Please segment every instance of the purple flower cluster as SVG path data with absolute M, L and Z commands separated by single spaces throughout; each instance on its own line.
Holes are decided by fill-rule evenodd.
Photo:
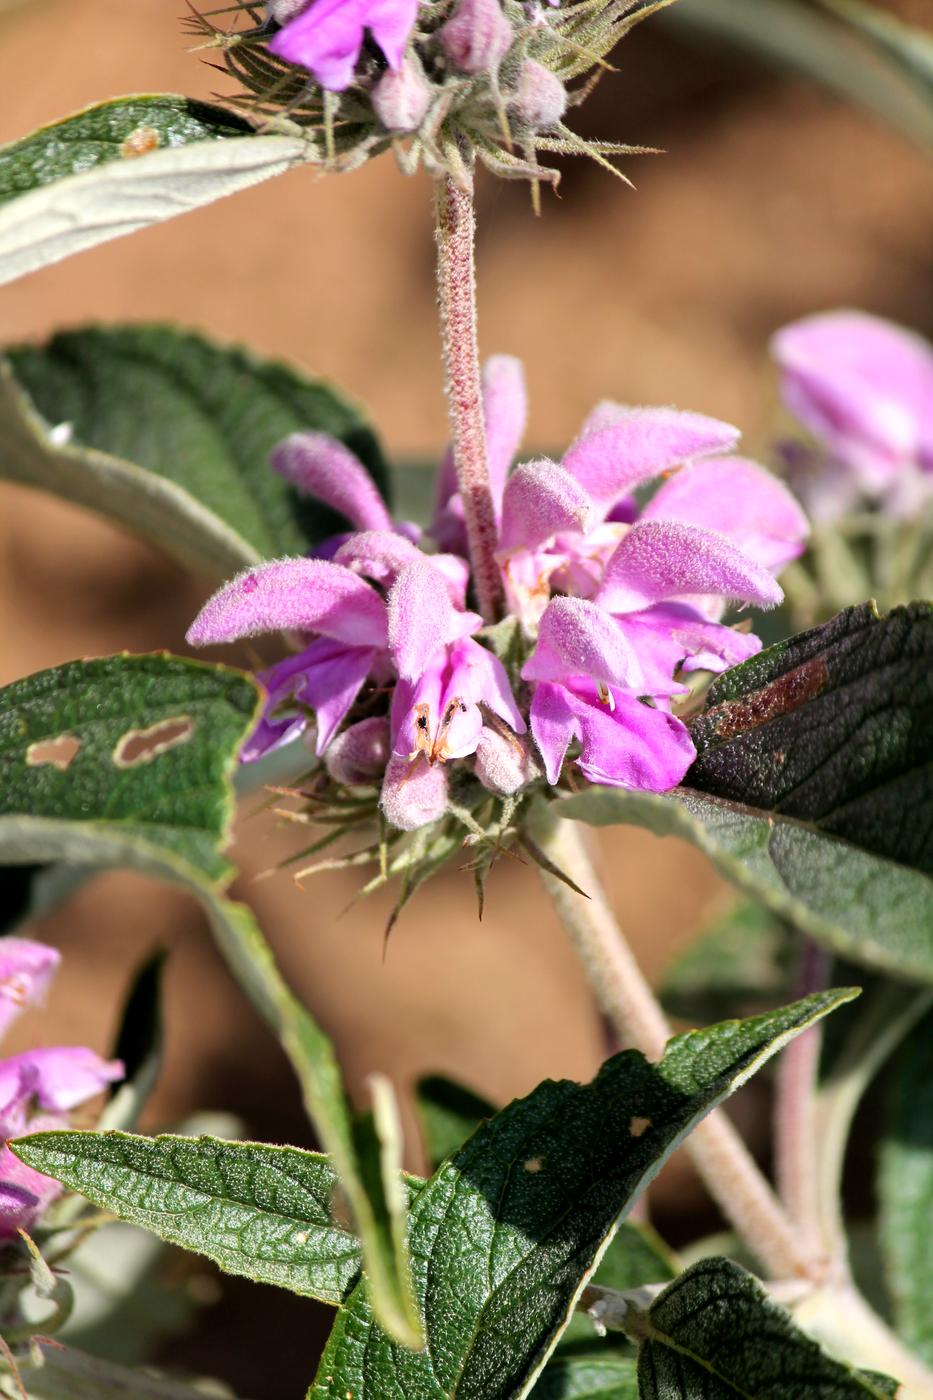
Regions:
M 415 829 L 445 814 L 451 765 L 464 764 L 492 791 L 512 795 L 536 780 L 557 784 L 572 743 L 576 765 L 591 782 L 662 793 L 679 783 L 695 755 L 687 727 L 671 711 L 692 670 L 719 672 L 758 651 L 758 638 L 721 622 L 729 602 L 772 607 L 783 597 L 773 575 L 802 551 L 807 520 L 789 492 L 757 464 L 732 454 L 739 431 L 710 417 L 664 409 L 600 405 L 560 463 L 538 459 L 510 469 L 524 430 L 526 406 L 522 367 L 510 357 L 495 357 L 484 374 L 484 402 L 491 483 L 499 525 L 498 555 L 511 623 L 521 653 L 510 676 L 479 616 L 468 608 L 469 572 L 461 506 L 450 456 L 442 463 L 434 521 L 426 535 L 392 520 L 361 463 L 338 441 L 318 433 L 297 434 L 276 448 L 271 465 L 302 490 L 341 512 L 354 528 L 309 558 L 278 560 L 244 572 L 217 592 L 195 620 L 187 639 L 200 647 L 278 630 L 301 634 L 304 649 L 260 676 L 269 693 L 264 718 L 242 755 L 252 761 L 313 724 L 314 749 L 337 783 L 380 785 L 383 814 L 396 828 Z
M 61 1194 L 61 1185 L 21 1162 L 5 1144 L 26 1132 L 49 1130 L 68 1126 L 68 1113 L 123 1076 L 123 1066 L 117 1061 L 104 1062 L 95 1052 L 83 1047 L 48 1047 L 21 1052 L 0 1061 L 0 1194 L 0 1242 L 12 1239 L 20 1229 L 30 1230 L 50 1203 Z M 23 1009 L 42 1000 L 60 961 L 60 954 L 50 947 L 21 938 L 7 937 L 0 940 L 0 1035 L 4 1034 Z

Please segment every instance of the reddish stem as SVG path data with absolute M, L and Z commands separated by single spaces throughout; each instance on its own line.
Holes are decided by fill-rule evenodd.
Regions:
M 463 504 L 468 544 L 478 604 L 485 621 L 490 624 L 500 617 L 503 598 L 501 577 L 495 554 L 499 536 L 490 484 L 477 339 L 474 252 L 475 226 L 472 175 L 464 171 L 459 184 L 448 176 L 438 179 L 436 207 L 437 277 L 446 382 L 455 470 Z

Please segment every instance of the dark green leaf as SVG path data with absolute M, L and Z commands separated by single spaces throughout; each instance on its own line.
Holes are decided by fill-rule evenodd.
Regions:
M 61 1132 L 41 1133 L 17 1140 L 15 1151 L 22 1160 L 88 1198 L 93 1204 L 174 1244 L 209 1257 L 224 1270 L 337 1304 L 360 1269 L 359 1241 L 336 1216 L 338 1180 L 326 1156 L 289 1147 L 167 1135 L 151 1138 L 116 1132 Z
M 466 1087 L 439 1075 L 425 1077 L 418 1081 L 416 1103 L 428 1158 L 432 1170 L 457 1151 L 483 1120 L 493 1115 L 496 1107 Z
M 600 825 L 627 820 L 663 835 L 681 835 L 702 849 L 729 878 L 780 915 L 852 960 L 926 981 L 933 980 L 933 839 L 933 606 L 918 602 L 880 619 L 869 605 L 850 609 L 823 626 L 779 644 L 720 677 L 711 688 L 706 709 L 692 725 L 699 755 L 681 791 L 665 798 L 598 787 L 568 798 L 560 807 L 562 815 Z
M 914 603 L 879 617 L 869 604 L 846 610 L 827 623 L 771 647 L 712 682 L 703 712 L 690 726 L 698 754 L 685 782 L 686 787 L 801 823 L 907 866 L 933 875 L 933 603 Z
M 411 1297 L 404 1251 L 387 1245 L 400 1237 L 398 1202 L 366 1193 L 361 1178 L 349 1108 L 332 1044 L 290 992 L 249 909 L 221 897 L 232 870 L 222 853 L 233 816 L 232 774 L 243 739 L 253 725 L 259 702 L 258 687 L 240 672 L 164 655 L 149 655 L 71 663 L 22 680 L 0 691 L 0 864 L 63 860 L 90 867 L 129 866 L 182 885 L 201 901 L 215 937 L 236 978 L 279 1037 L 301 1083 L 305 1102 L 338 1172 L 362 1241 L 377 1310 L 393 1334 L 414 1345 L 420 1337 Z M 385 1158 L 394 1166 L 398 1146 L 389 1143 Z
M 633 1318 L 630 1333 L 641 1341 L 637 1363 L 640 1400 L 750 1400 L 803 1400 L 866 1400 L 892 1394 L 884 1377 L 884 1389 L 869 1377 L 828 1356 L 817 1344 L 796 1328 L 788 1313 L 768 1300 L 757 1280 L 730 1260 L 713 1257 L 690 1268 L 658 1297 L 647 1311 Z
M 528 1394 L 555 1344 L 595 1262 L 623 1213 L 694 1124 L 761 1065 L 778 1047 L 852 995 L 852 991 L 821 994 L 775 1013 L 674 1038 L 658 1066 L 633 1051 L 613 1057 L 590 1085 L 548 1081 L 480 1126 L 466 1145 L 436 1173 L 411 1206 L 409 1239 L 416 1293 L 424 1317 L 426 1351 L 404 1352 L 381 1332 L 370 1311 L 365 1280 L 357 1285 L 337 1320 L 310 1396 L 317 1400 L 404 1400 L 515 1400 Z
M 298 135 L 257 135 L 248 124 L 220 108 L 172 94 L 121 97 L 97 104 L 0 148 L 0 284 L 85 249 L 209 203 L 308 161 L 309 145 Z
M 929 1364 L 933 1366 L 933 1253 L 930 1249 L 930 1223 L 933 1218 L 933 1013 L 928 1013 L 914 1028 L 900 1051 L 898 1075 L 892 1075 L 890 1118 L 882 1145 L 879 1186 L 881 1201 L 881 1236 L 885 1257 L 887 1281 L 892 1295 L 899 1335 Z
M 299 495 L 267 465 L 271 448 L 290 433 L 304 429 L 324 430 L 340 438 L 362 459 L 383 491 L 387 489 L 386 469 L 376 440 L 356 409 L 323 381 L 310 379 L 278 363 L 167 326 L 141 325 L 61 333 L 44 346 L 13 349 L 0 365 L 0 476 L 54 492 L 98 511 L 141 534 L 188 568 L 221 579 L 265 557 L 304 553 L 314 541 L 341 527 L 341 518 Z

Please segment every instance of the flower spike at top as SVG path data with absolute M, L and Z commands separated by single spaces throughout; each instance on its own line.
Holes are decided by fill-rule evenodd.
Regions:
M 586 155 L 611 170 L 607 157 L 638 153 L 644 148 L 580 137 L 564 123 L 567 110 L 580 103 L 589 91 L 588 74 L 607 67 L 606 56 L 635 25 L 668 1 L 611 0 L 598 4 L 531 4 L 524 0 L 269 0 L 266 23 L 260 27 L 217 29 L 210 9 L 192 15 L 189 26 L 223 51 L 227 69 L 242 87 L 231 103 L 259 122 L 305 135 L 310 160 L 331 171 L 348 171 L 390 148 L 405 174 L 424 166 L 433 177 L 448 176 L 460 185 L 477 160 L 499 177 L 558 184 L 560 172 L 546 162 L 554 155 Z M 250 0 L 234 0 L 229 9 L 255 17 Z

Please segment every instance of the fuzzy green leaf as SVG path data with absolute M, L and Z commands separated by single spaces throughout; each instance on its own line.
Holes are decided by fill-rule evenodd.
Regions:
M 139 230 L 251 186 L 308 161 L 309 147 L 299 135 L 259 135 L 245 122 L 223 109 L 173 94 L 122 96 L 85 109 L 0 148 L 0 284 L 119 236 Z
M 306 1105 L 338 1173 L 362 1242 L 377 1309 L 390 1331 L 411 1346 L 420 1336 L 412 1301 L 397 1200 L 387 1200 L 378 1172 L 369 1174 L 370 1192 L 364 1187 L 351 1117 L 332 1043 L 288 989 L 250 910 L 222 897 L 232 869 L 223 854 L 233 813 L 232 775 L 242 741 L 253 725 L 261 696 L 247 675 L 225 668 L 158 654 L 72 663 L 23 679 L 0 691 L 0 864 L 60 860 L 94 868 L 126 866 L 178 883 L 200 899 L 219 946 L 235 976 L 279 1038 L 300 1081 Z M 397 1161 L 397 1143 L 385 1143 L 386 1162 L 393 1170 Z
M 336 1305 L 360 1269 L 359 1241 L 337 1217 L 338 1179 L 326 1156 L 289 1147 L 168 1135 L 151 1138 L 118 1132 L 51 1131 L 19 1139 L 14 1150 L 22 1160 L 88 1198 L 96 1206 L 158 1235 L 162 1239 L 208 1257 L 225 1270 Z
M 768 1015 L 674 1038 L 657 1066 L 633 1050 L 608 1060 L 593 1083 L 546 1082 L 481 1125 L 466 1145 L 438 1170 L 411 1206 L 409 1239 L 416 1293 L 423 1316 L 427 1348 L 421 1353 L 404 1352 L 382 1333 L 371 1312 L 365 1279 L 358 1284 L 339 1314 L 309 1397 L 316 1400 L 404 1400 L 517 1400 L 529 1393 L 559 1337 L 588 1277 L 626 1209 L 692 1127 L 789 1039 L 854 994 L 851 990 L 823 993 Z
M 900 1051 L 898 1076 L 892 1076 L 892 1100 L 890 1118 L 882 1144 L 879 1186 L 881 1206 L 881 1237 L 885 1260 L 887 1281 L 893 1300 L 899 1335 L 929 1364 L 933 1365 L 933 1260 L 929 1245 L 929 1228 L 933 1213 L 933 1013 L 928 1013 L 914 1028 Z
M 796 1328 L 788 1313 L 768 1300 L 758 1280 L 728 1259 L 712 1257 L 692 1267 L 660 1294 L 647 1311 L 633 1319 L 630 1335 L 639 1337 L 638 1378 L 640 1400 L 750 1400 L 789 1400 L 804 1396 L 830 1400 L 880 1400 L 893 1393 L 886 1378 L 874 1379 L 828 1356 L 818 1345 Z
M 183 565 L 219 580 L 266 557 L 305 553 L 313 542 L 341 527 L 341 517 L 299 495 L 267 465 L 271 447 L 295 430 L 323 430 L 341 439 L 362 459 L 382 491 L 387 489 L 386 469 L 376 439 L 356 409 L 327 384 L 279 364 L 166 325 L 69 330 L 43 345 L 13 348 L 0 363 L 0 476 L 57 494 L 101 513 L 145 537 Z
M 849 609 L 824 625 L 772 647 L 719 678 L 710 689 L 706 709 L 691 726 L 699 755 L 681 790 L 667 798 L 596 787 L 561 802 L 561 815 L 599 825 L 628 821 L 664 835 L 681 835 L 699 847 L 741 888 L 837 952 L 862 964 L 933 982 L 933 781 L 933 605 L 916 603 L 879 618 L 869 605 Z

